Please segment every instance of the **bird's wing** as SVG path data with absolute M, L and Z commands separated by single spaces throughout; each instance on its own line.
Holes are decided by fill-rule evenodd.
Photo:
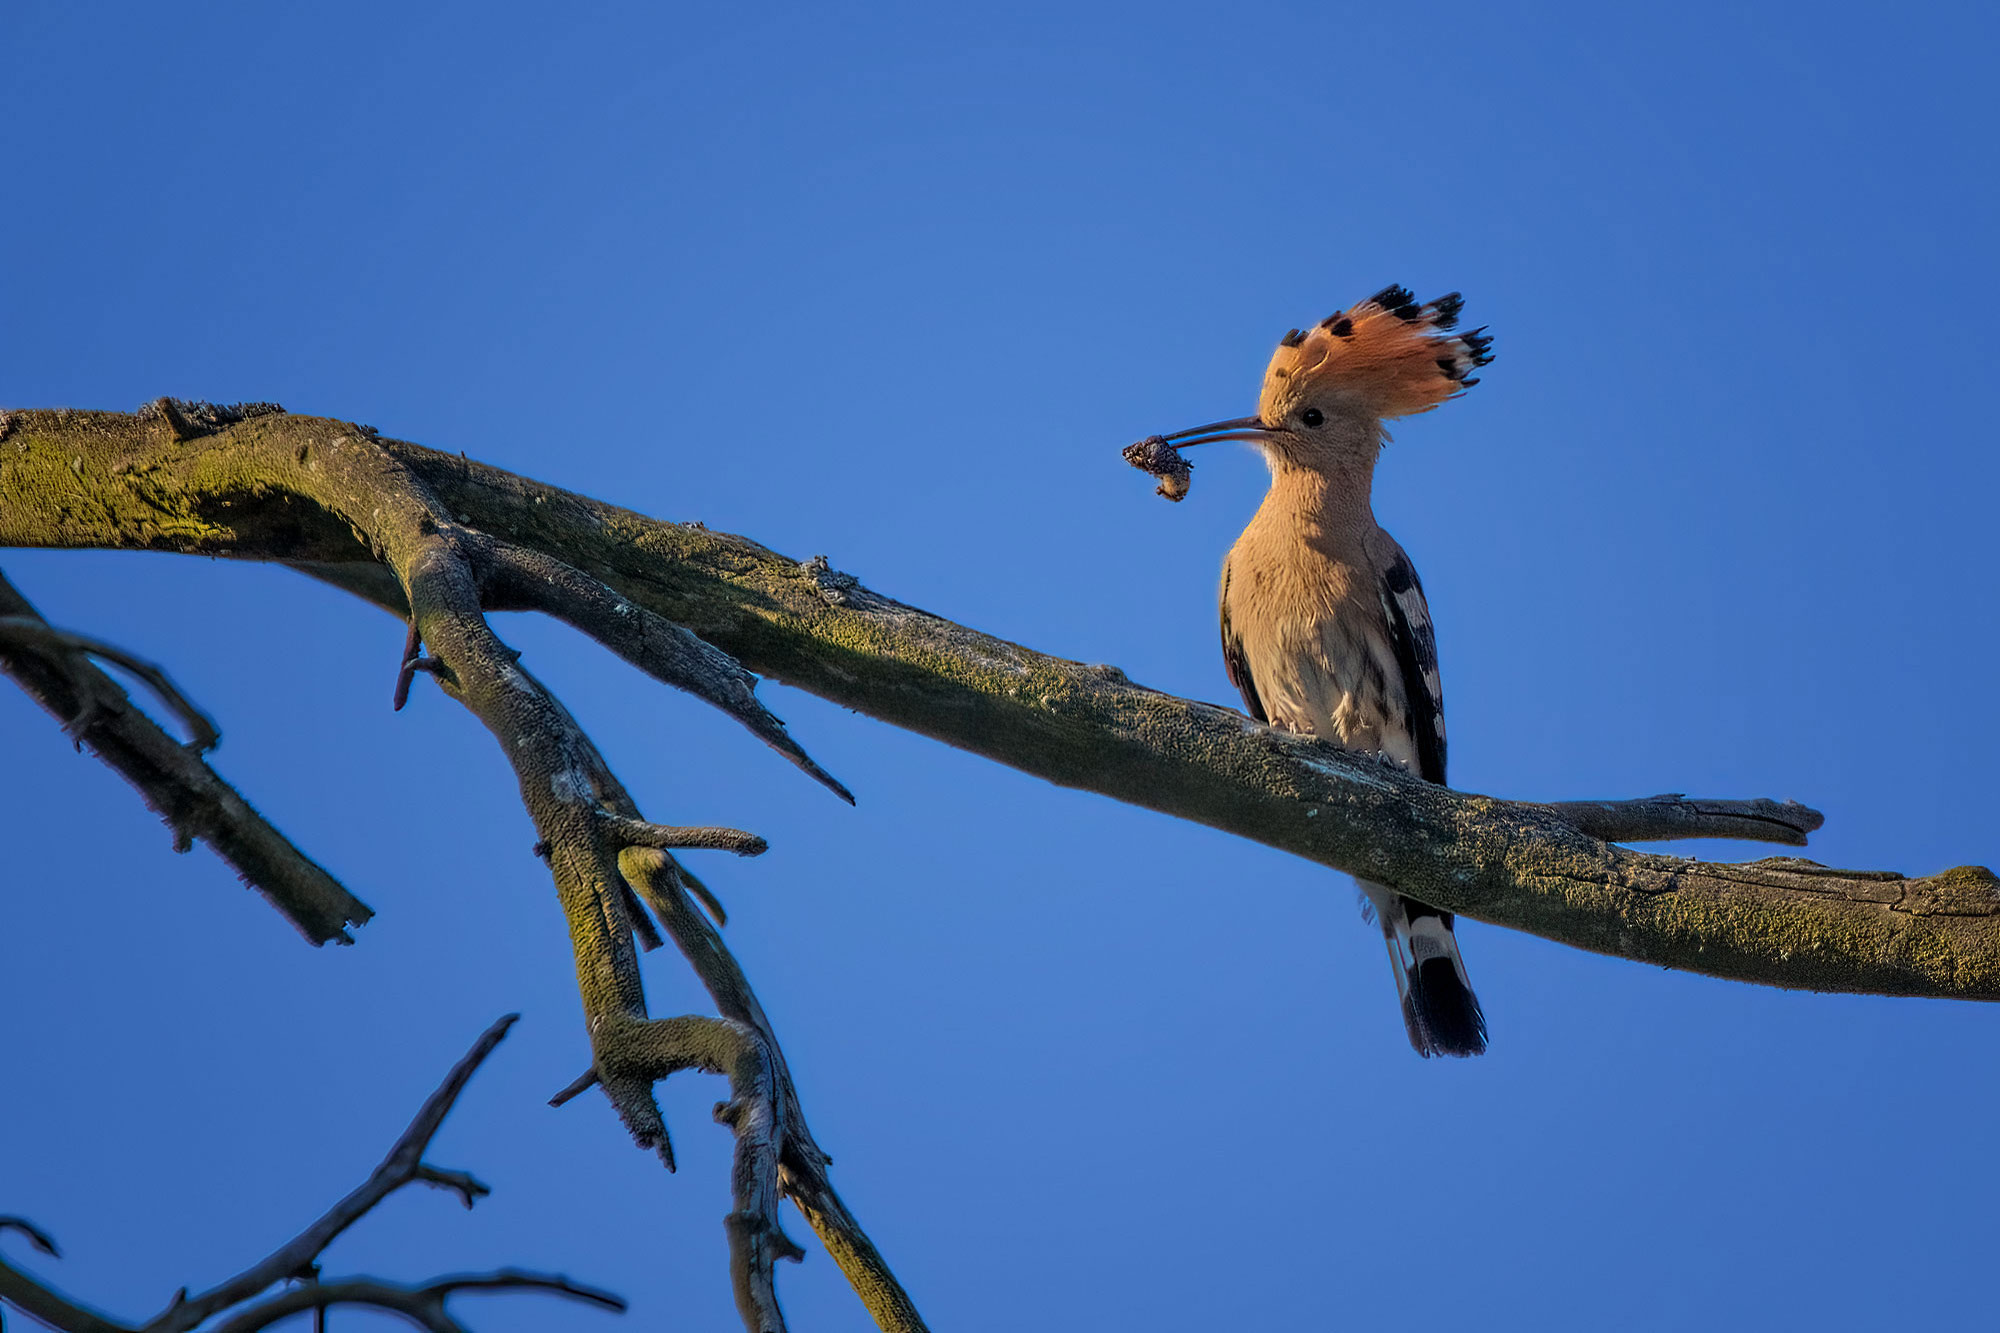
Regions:
M 1247 713 L 1258 722 L 1269 722 L 1249 667 L 1248 659 L 1241 639 L 1231 626 L 1229 612 L 1229 597 L 1230 565 L 1225 561 L 1219 598 L 1221 642 L 1227 674 L 1242 696 Z
M 1418 760 L 1417 771 L 1425 780 L 1442 785 L 1446 780 L 1446 738 L 1441 685 L 1434 631 L 1420 580 L 1404 552 L 1397 548 L 1385 570 L 1380 594 L 1409 712 L 1410 729 Z

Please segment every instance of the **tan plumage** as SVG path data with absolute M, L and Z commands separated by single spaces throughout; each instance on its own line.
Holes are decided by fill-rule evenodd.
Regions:
M 1381 752 L 1408 769 L 1420 769 L 1401 672 L 1381 595 L 1390 567 L 1409 564 L 1399 545 L 1368 516 L 1341 522 L 1340 483 L 1311 468 L 1277 467 L 1266 499 L 1227 556 L 1220 599 L 1223 620 L 1233 634 L 1268 721 L 1275 726 L 1337 740 L 1345 748 Z M 1427 715 L 1433 710 L 1427 696 L 1416 702 Z
M 1462 302 L 1456 293 L 1419 307 L 1405 289 L 1393 286 L 1306 331 L 1290 331 L 1267 369 L 1257 415 L 1142 442 L 1150 455 L 1216 439 L 1247 439 L 1259 445 L 1271 469 L 1271 490 L 1224 562 L 1220 604 L 1225 663 L 1252 716 L 1279 728 L 1321 736 L 1347 748 L 1374 752 L 1434 783 L 1446 781 L 1441 684 L 1428 608 L 1409 557 L 1375 521 L 1370 496 L 1386 418 L 1427 411 L 1475 384 L 1467 373 L 1491 360 L 1483 333 L 1448 334 Z M 1449 915 L 1397 894 L 1392 888 L 1360 881 L 1385 931 L 1412 1045 L 1422 1054 L 1474 1055 L 1485 1049 L 1484 1021 L 1464 973 Z

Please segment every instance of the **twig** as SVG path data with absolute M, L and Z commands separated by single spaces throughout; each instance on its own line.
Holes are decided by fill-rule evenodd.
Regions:
M 464 1326 L 451 1316 L 444 1305 L 447 1298 L 460 1291 L 526 1290 L 547 1292 L 623 1314 L 628 1304 L 615 1294 L 573 1282 L 567 1277 L 505 1268 L 491 1273 L 452 1276 L 414 1287 L 361 1278 L 308 1282 L 279 1294 L 236 1315 L 216 1326 L 211 1333 L 254 1333 L 305 1309 L 323 1311 L 336 1304 L 369 1306 L 397 1314 L 431 1333 L 465 1333 Z
M 853 794 L 815 762 L 753 694 L 756 677 L 725 652 L 562 561 L 539 551 L 474 535 L 467 538 L 480 569 L 484 604 L 491 610 L 538 610 L 577 628 L 653 677 L 702 698 L 733 718 L 851 805 Z
M 798 1207 L 861 1300 L 882 1333 L 928 1333 L 927 1324 L 885 1260 L 826 1177 L 824 1170 L 800 1172 L 788 1158 L 780 1174 L 787 1194 Z
M 25 1235 L 34 1247 L 50 1257 L 60 1258 L 60 1251 L 52 1237 L 25 1218 L 14 1216 L 0 1216 L 0 1232 L 12 1230 Z
M 491 1025 L 434 1091 L 370 1177 L 298 1235 L 263 1260 L 208 1291 L 176 1302 L 145 1326 L 145 1333 L 185 1333 L 219 1312 L 244 1301 L 275 1284 L 311 1272 L 317 1258 L 335 1238 L 396 1190 L 415 1181 L 458 1190 L 467 1206 L 488 1189 L 465 1173 L 443 1171 L 426 1165 L 422 1156 L 472 1075 L 504 1037 L 519 1015 L 509 1014 Z
M 743 970 L 714 927 L 692 907 L 686 892 L 685 873 L 664 851 L 632 847 L 619 856 L 620 870 L 648 902 L 710 994 L 720 1014 L 757 1033 L 771 1063 L 777 1113 L 784 1131 L 779 1158 L 779 1184 L 807 1219 L 883 1333 L 928 1333 L 912 1299 L 833 1187 L 826 1172 L 830 1159 L 811 1137 L 775 1033 Z
M 804 1252 L 785 1234 L 778 1217 L 780 1151 L 787 1134 L 784 1112 L 786 1098 L 777 1084 L 771 1047 L 753 1026 L 726 1018 L 686 1016 L 642 1022 L 604 1025 L 597 1034 L 597 1070 L 609 1093 L 625 1083 L 643 1087 L 649 1096 L 652 1084 L 686 1068 L 722 1074 L 729 1078 L 732 1098 L 716 1107 L 715 1119 L 730 1128 L 737 1139 L 731 1182 L 734 1209 L 725 1219 L 731 1250 L 731 1271 L 739 1312 L 749 1333 L 784 1333 L 785 1325 L 776 1297 L 774 1275 L 776 1260 L 802 1260 Z M 663 1128 L 655 1146 L 671 1170 L 673 1154 Z
M 714 925 L 721 927 L 726 926 L 728 921 L 727 914 L 721 902 L 702 880 L 684 865 L 676 863 L 677 877 L 684 886 L 703 906 L 708 913 Z
M 392 711 L 399 712 L 405 707 L 416 671 L 420 669 L 422 640 L 417 625 L 412 621 L 408 627 L 403 651 L 399 660 L 399 667 L 392 698 Z
M 191 732 L 189 747 L 202 754 L 218 746 L 221 734 L 210 716 L 191 702 L 159 666 L 105 642 L 51 626 L 37 615 L 0 615 L 0 647 L 41 654 L 51 666 L 81 680 L 77 668 L 85 655 L 113 662 L 145 682 Z M 80 736 L 100 708 L 111 702 L 107 696 L 95 693 L 85 699 L 81 713 L 67 724 L 73 735 Z
M 196 838 L 208 844 L 251 887 L 263 895 L 311 944 L 352 943 L 346 927 L 363 925 L 374 913 L 270 824 L 190 746 L 183 745 L 130 703 L 122 687 L 71 646 L 71 636 L 38 639 L 29 625 L 47 625 L 13 585 L 0 576 L 0 614 L 13 629 L 0 643 L 0 668 L 99 757 L 129 781 L 172 830 L 177 850 L 186 850 Z M 211 737 L 214 725 L 175 692 L 187 714 L 202 717 Z M 135 661 L 121 653 L 111 660 Z
M 600 1079 L 594 1067 L 585 1072 L 551 1097 L 548 1102 L 549 1106 L 559 1108 L 591 1088 L 597 1085 Z
M 1704 838 L 1728 838 L 1803 846 L 1824 821 L 1822 813 L 1795 802 L 1764 799 L 1745 801 L 1697 800 L 1675 792 L 1648 798 L 1614 801 L 1565 801 L 1535 807 L 1550 811 L 1586 835 L 1609 843 Z
M 434 1333 L 464 1333 L 444 1304 L 453 1293 L 471 1290 L 542 1290 L 622 1313 L 626 1303 L 614 1294 L 558 1276 L 513 1269 L 438 1278 L 419 1285 L 401 1285 L 370 1277 L 320 1281 L 316 1260 L 339 1234 L 402 1186 L 416 1181 L 454 1191 L 468 1207 L 489 1190 L 468 1173 L 431 1166 L 422 1156 L 474 1072 L 499 1043 L 518 1016 L 508 1015 L 493 1024 L 455 1065 L 369 1179 L 298 1236 L 265 1259 L 209 1291 L 190 1298 L 184 1287 L 164 1311 L 138 1331 L 74 1302 L 0 1260 L 0 1298 L 61 1333 L 184 1333 L 216 1316 L 227 1316 L 210 1333 L 252 1333 L 305 1310 L 323 1311 L 336 1304 L 368 1305 L 395 1313 Z M 19 1231 L 46 1254 L 56 1255 L 54 1240 L 22 1218 L 0 1216 L 0 1232 Z M 276 1285 L 293 1280 L 300 1284 L 254 1304 L 244 1304 Z
M 691 827 L 665 826 L 601 811 L 600 817 L 609 831 L 625 845 L 663 849 L 724 850 L 748 857 L 759 856 L 769 849 L 765 838 L 740 830 L 723 827 Z
M 0 1308 L 11 1305 L 48 1327 L 64 1333 L 136 1333 L 129 1326 L 116 1322 L 100 1312 L 74 1301 L 0 1259 Z
M 11 1304 L 46 1326 L 68 1333 L 133 1333 L 130 1329 L 96 1310 L 75 1301 L 0 1258 L 0 1306 Z M 13 1230 L 25 1235 L 34 1248 L 52 1257 L 61 1257 L 52 1237 L 22 1217 L 0 1217 L 0 1234 Z

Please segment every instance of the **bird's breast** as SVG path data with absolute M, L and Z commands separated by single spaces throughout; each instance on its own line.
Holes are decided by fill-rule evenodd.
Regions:
M 1271 725 L 1324 737 L 1348 748 L 1384 752 L 1407 766 L 1415 760 L 1394 652 L 1369 570 L 1358 562 L 1335 558 L 1306 545 L 1261 537 L 1253 529 L 1233 548 L 1229 559 L 1224 611 Z

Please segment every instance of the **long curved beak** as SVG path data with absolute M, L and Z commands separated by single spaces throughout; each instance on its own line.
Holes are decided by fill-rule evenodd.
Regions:
M 1266 438 L 1274 432 L 1255 415 L 1219 422 L 1155 437 L 1177 449 L 1203 444 L 1231 440 L 1247 440 L 1254 441 Z

